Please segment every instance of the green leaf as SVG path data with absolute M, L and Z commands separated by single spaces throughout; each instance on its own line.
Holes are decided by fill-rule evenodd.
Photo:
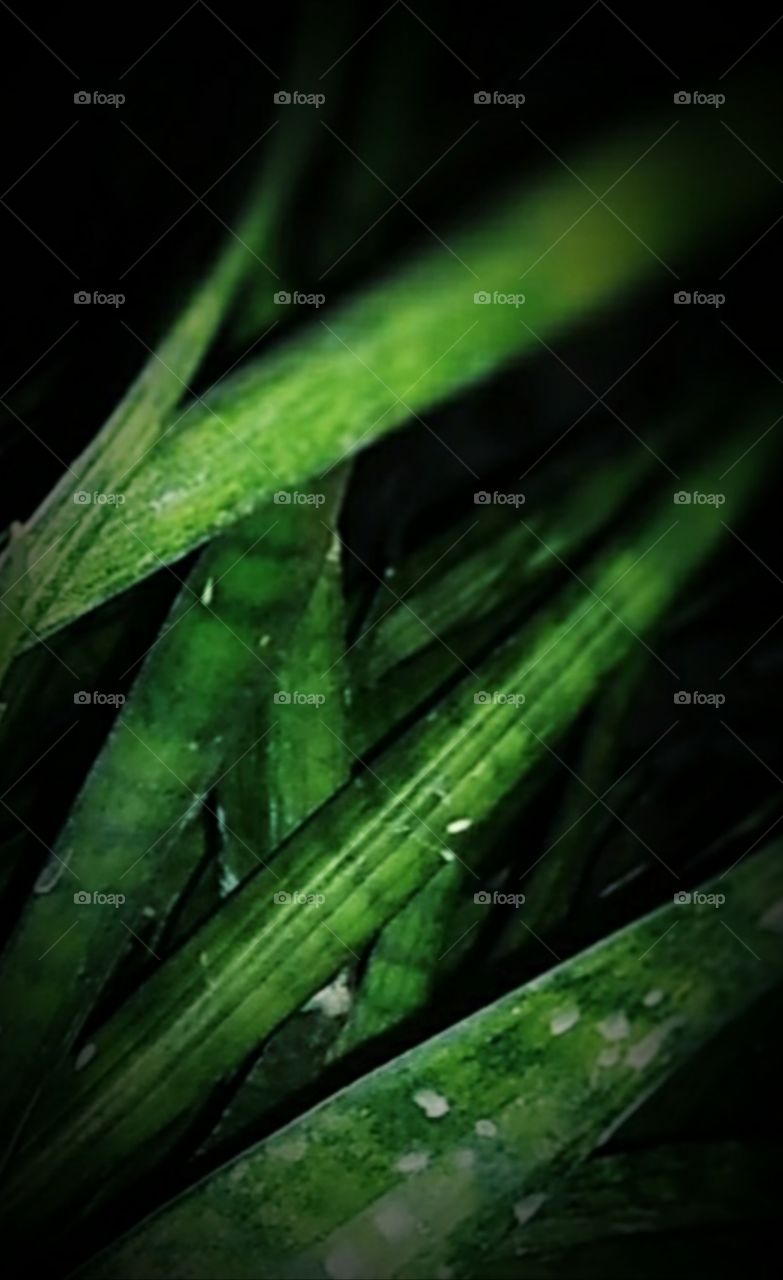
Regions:
M 569 560 L 610 524 L 645 479 L 650 483 L 651 455 L 641 450 L 608 462 L 606 466 L 581 482 L 564 506 L 558 489 L 546 494 L 539 511 L 526 517 L 507 507 L 474 506 L 471 520 L 439 537 L 413 556 L 392 576 L 388 591 L 379 591 L 350 652 L 355 711 L 351 742 L 359 754 L 376 745 L 395 725 L 456 674 L 460 674 L 533 607 L 542 585 L 563 569 L 556 557 Z
M 326 983 L 444 863 L 460 857 L 474 872 L 493 833 L 492 817 L 550 750 L 549 744 L 562 732 L 714 547 L 723 529 L 715 509 L 694 505 L 674 519 L 669 503 L 641 522 L 634 537 L 598 556 L 591 569 L 520 633 L 494 651 L 478 668 L 478 681 L 462 681 L 429 716 L 381 755 L 369 775 L 359 775 L 291 836 L 278 865 L 249 878 L 198 933 L 96 1034 L 94 1055 L 77 1077 L 59 1123 L 29 1149 L 17 1168 L 13 1202 L 36 1200 L 44 1188 L 53 1206 L 119 1194 L 154 1134 L 160 1156 L 182 1131 L 215 1082 L 236 1067 L 262 1038 Z M 736 519 L 766 461 L 761 445 L 734 471 L 729 518 Z M 702 492 L 714 492 L 714 477 L 736 460 L 743 443 L 737 438 L 692 478 Z M 524 709 L 507 698 L 524 690 Z M 279 894 L 302 896 L 280 903 Z
M 553 1181 L 597 1145 L 673 1071 L 735 1015 L 781 979 L 783 952 L 768 923 L 768 907 L 783 895 L 782 847 L 776 843 L 704 890 L 725 894 L 725 907 L 665 906 L 350 1087 L 207 1179 L 131 1234 L 85 1273 L 109 1280 L 171 1276 L 298 1277 L 325 1275 L 340 1280 L 369 1276 L 428 1280 L 444 1267 L 455 1277 L 466 1276 L 539 1208 Z
M 652 121 L 645 129 L 648 151 L 639 159 L 639 127 L 574 157 L 575 168 L 592 187 L 612 190 L 613 217 L 560 167 L 509 199 L 473 227 L 450 236 L 450 253 L 441 246 L 428 250 L 264 359 L 237 372 L 192 409 L 144 460 L 125 489 L 125 506 L 111 512 L 111 524 L 76 557 L 62 556 L 28 624 L 44 636 L 196 546 L 259 506 L 275 490 L 297 485 L 411 417 L 424 414 L 520 354 L 536 351 L 541 340 L 579 323 L 632 292 L 664 258 L 716 237 L 769 192 L 765 176 L 759 165 L 750 165 L 743 184 L 719 182 L 729 145 L 736 164 L 736 143 L 692 112 L 675 127 Z M 520 293 L 525 288 L 525 306 L 474 304 L 476 292 Z M 51 551 L 49 540 L 30 545 L 30 562 Z M 705 203 L 701 194 L 713 175 L 712 198 Z
M 252 724 L 259 707 L 270 721 L 278 669 L 284 669 L 292 639 L 317 583 L 322 556 L 329 555 L 331 535 L 315 505 L 268 505 L 206 550 L 189 576 L 78 799 L 3 958 L 2 1019 L 24 999 L 26 1017 L 16 1036 L 15 1061 L 5 1058 L 0 1069 L 3 1115 L 18 1118 L 23 1099 L 31 1099 L 58 1058 L 74 1041 L 100 987 L 136 937 L 155 948 L 147 920 L 167 919 L 182 891 L 189 870 L 182 858 L 197 857 L 202 845 L 180 837 L 181 828 L 194 820 L 207 793 L 241 753 L 245 718 Z M 96 903 L 95 895 L 123 896 L 120 906 Z M 258 868 L 262 857 L 246 848 Z
M 117 507 L 92 501 L 93 494 L 122 494 L 159 440 L 171 428 L 170 413 L 181 400 L 230 307 L 256 248 L 263 246 L 274 218 L 278 216 L 284 186 L 270 181 L 267 173 L 253 193 L 239 223 L 238 235 L 227 240 L 212 265 L 99 433 L 69 468 L 26 526 L 15 526 L 18 537 L 2 565 L 0 581 L 10 601 L 0 654 L 0 682 L 16 650 L 31 643 L 30 623 L 34 628 L 52 592 L 60 588 L 87 548 L 97 542 L 116 524 Z M 74 500 L 80 490 L 91 496 L 84 505 Z M 27 564 L 20 564 L 22 549 Z
M 466 870 L 456 861 L 441 868 L 384 928 L 371 953 L 347 1023 L 330 1053 L 330 1058 L 334 1060 L 400 1024 L 408 1017 L 420 1011 L 432 994 L 440 960 L 447 947 L 446 939 L 449 918 L 459 895 L 465 893 Z
M 219 813 L 224 812 L 221 864 L 225 885 L 233 887 L 255 869 L 253 851 L 263 849 L 271 855 L 280 843 L 349 779 L 353 759 L 347 745 L 346 706 L 350 692 L 340 664 L 346 646 L 342 574 L 341 540 L 334 530 L 321 557 L 318 579 L 281 662 L 278 683 L 280 692 L 315 693 L 324 700 L 319 707 L 293 700 L 277 704 L 270 732 L 221 782 Z M 257 1125 L 268 1113 L 316 1077 L 341 1026 L 351 994 L 342 974 L 331 991 L 326 990 L 263 1044 L 260 1053 L 229 1101 L 201 1151 L 208 1151 L 252 1125 Z M 347 479 L 347 467 L 328 484 L 334 523 Z M 247 833 L 247 843 L 231 834 L 238 829 Z

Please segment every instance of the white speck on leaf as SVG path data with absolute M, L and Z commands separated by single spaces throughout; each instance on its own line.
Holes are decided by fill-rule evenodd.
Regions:
M 74 1071 L 79 1071 L 89 1064 L 96 1055 L 97 1049 L 95 1043 L 89 1043 L 82 1048 L 75 1061 L 74 1066 Z
M 352 993 L 349 983 L 347 970 L 342 970 L 333 981 L 314 995 L 305 1007 L 305 1012 L 319 1012 L 329 1018 L 337 1018 L 344 1017 L 350 1010 L 353 999 Z
M 472 824 L 472 820 L 468 818 L 460 818 L 449 822 L 447 826 L 447 832 L 450 834 L 458 834 L 468 829 Z
M 519 1224 L 523 1225 L 529 1221 L 539 1210 L 547 1198 L 545 1194 L 541 1193 L 536 1193 L 526 1197 L 514 1205 L 514 1216 Z
M 615 1048 L 608 1048 L 601 1051 L 597 1060 L 597 1065 L 601 1067 L 610 1067 L 614 1065 L 618 1062 L 620 1054 L 619 1049 Z
M 407 1208 L 400 1204 L 390 1203 L 380 1208 L 374 1215 L 374 1220 L 381 1234 L 388 1240 L 392 1242 L 402 1241 L 412 1234 L 416 1227 L 416 1222 L 413 1216 Z
M 550 1028 L 552 1035 L 558 1036 L 565 1033 L 569 1030 L 579 1021 L 580 1015 L 579 1010 L 573 1007 L 553 1015 L 550 1021 Z
M 200 596 L 202 604 L 208 607 L 212 602 L 214 591 L 214 581 L 212 577 L 209 577 Z
M 295 1163 L 303 1159 L 307 1152 L 307 1142 L 305 1138 L 302 1137 L 282 1143 L 270 1145 L 270 1155 L 276 1158 L 289 1163 Z
M 366 1277 L 372 1274 L 372 1266 L 349 1246 L 339 1246 L 328 1255 L 324 1262 L 326 1273 L 335 1280 L 366 1280 Z
M 610 1041 L 614 1041 L 626 1038 L 630 1033 L 630 1026 L 627 1018 L 623 1012 L 619 1012 L 611 1015 L 598 1024 L 598 1030 L 604 1038 Z
M 221 898 L 227 897 L 240 883 L 239 878 L 231 868 L 223 864 L 221 868 L 219 879 L 219 890 Z
M 664 992 L 656 988 L 648 992 L 643 999 L 643 1004 L 649 1008 L 657 1006 L 664 999 Z
M 411 1152 L 399 1158 L 395 1166 L 397 1171 L 404 1174 L 414 1174 L 422 1171 L 428 1166 L 430 1157 L 426 1152 Z
M 432 1090 L 424 1089 L 417 1092 L 414 1096 L 414 1101 L 425 1113 L 428 1118 L 433 1119 L 440 1118 L 448 1113 L 450 1109 L 450 1105 L 445 1097 Z
M 670 1031 L 681 1023 L 681 1018 L 670 1018 L 669 1020 L 653 1030 L 645 1037 L 630 1048 L 626 1056 L 626 1063 L 631 1067 L 637 1070 L 642 1070 L 656 1057 Z
M 493 1121 L 486 1119 L 479 1119 L 475 1125 L 475 1131 L 478 1136 L 488 1138 L 496 1137 L 497 1132 L 497 1128 Z
M 765 930 L 777 933 L 783 933 L 783 898 L 768 908 L 761 917 L 759 923 L 760 927 Z

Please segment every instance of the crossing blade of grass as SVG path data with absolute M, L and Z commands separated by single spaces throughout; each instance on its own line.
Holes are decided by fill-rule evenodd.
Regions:
M 63 554 L 48 582 L 45 607 L 36 613 L 35 630 L 44 636 L 203 542 L 262 503 L 276 489 L 295 486 L 413 416 L 424 414 L 518 355 L 539 350 L 539 342 L 630 295 L 659 264 L 642 241 L 654 243 L 656 256 L 670 256 L 715 238 L 767 197 L 766 174 L 751 160 L 743 183 L 721 182 L 728 144 L 736 164 L 736 144 L 692 112 L 673 129 L 659 120 L 645 126 L 650 148 L 639 162 L 639 127 L 575 157 L 575 168 L 592 187 L 612 186 L 613 211 L 635 229 L 631 234 L 599 204 L 584 216 L 589 203 L 583 188 L 560 166 L 468 229 L 450 237 L 451 254 L 437 245 L 261 360 L 236 373 L 192 409 L 146 458 L 127 486 L 121 515 L 74 560 Z M 476 305 L 474 299 L 519 292 L 525 287 L 525 305 Z M 50 550 L 48 543 L 30 547 L 30 561 Z M 713 175 L 713 198 L 706 204 L 700 196 Z
M 225 885 L 232 889 L 258 866 L 249 850 L 260 847 L 269 859 L 282 841 L 348 781 L 354 761 L 347 746 L 346 707 L 350 689 L 335 664 L 346 646 L 342 570 L 342 544 L 336 531 L 330 532 L 310 599 L 285 651 L 278 674 L 279 691 L 291 699 L 276 705 L 276 720 L 268 735 L 219 784 L 220 811 L 225 813 L 221 867 Z M 340 1029 L 344 1003 L 351 995 L 340 981 L 334 992 L 314 1001 L 272 1036 L 235 1090 L 229 1092 L 229 1101 L 202 1147 L 204 1152 L 254 1123 L 319 1074 L 328 1048 Z M 329 480 L 331 520 L 335 523 L 348 478 L 347 466 Z M 321 697 L 321 705 L 297 702 L 295 695 Z M 231 834 L 235 830 L 246 831 L 250 847 Z M 261 846 L 251 843 L 255 834 Z
M 536 536 L 524 528 L 520 516 L 506 508 L 475 507 L 472 519 L 456 530 L 452 529 L 412 557 L 392 579 L 392 591 L 381 591 L 360 627 L 360 634 L 345 657 L 350 665 L 355 710 L 351 742 L 358 754 L 372 747 L 448 679 L 459 673 L 463 662 L 469 664 L 533 605 L 536 590 L 546 578 L 563 571 L 556 557 L 569 560 L 612 522 L 646 477 L 650 483 L 652 458 L 641 450 L 610 463 L 582 483 L 564 508 L 556 497 L 536 515 L 526 519 Z
M 238 1278 L 311 1275 L 429 1278 L 445 1267 L 456 1276 L 468 1275 L 540 1202 L 563 1172 L 598 1146 L 617 1124 L 737 1013 L 748 1007 L 782 977 L 783 958 L 778 939 L 764 925 L 766 910 L 783 895 L 783 865 L 777 843 L 704 890 L 724 892 L 733 938 L 712 908 L 663 907 L 341 1092 L 224 1168 L 152 1218 L 81 1274 L 106 1280 L 223 1274 Z M 606 1031 L 623 1012 L 623 1040 L 608 1041 Z M 651 990 L 664 992 L 661 1002 L 644 1000 Z
M 384 928 L 371 953 L 348 1020 L 330 1053 L 330 1059 L 334 1060 L 385 1033 L 422 1009 L 432 993 L 440 961 L 446 948 L 447 920 L 459 895 L 464 895 L 466 871 L 455 861 L 440 869 Z
M 457 856 L 474 870 L 493 832 L 491 817 L 549 751 L 549 746 L 593 696 L 601 681 L 637 642 L 717 544 L 723 529 L 714 509 L 695 505 L 679 520 L 659 504 L 621 544 L 599 555 L 584 580 L 567 587 L 552 607 L 488 657 L 471 680 L 463 680 L 427 718 L 383 752 L 369 777 L 361 774 L 292 835 L 278 869 L 252 876 L 229 897 L 218 912 L 96 1035 L 93 1056 L 76 1078 L 71 1096 L 64 1095 L 62 1117 L 19 1161 L 8 1204 L 36 1203 L 44 1188 L 52 1210 L 109 1198 L 131 1182 L 154 1134 L 159 1155 L 186 1129 L 194 1106 L 268 1034 L 359 951 L 443 863 Z M 768 460 L 763 443 L 734 468 L 729 517 L 737 520 Z M 701 492 L 714 492 L 714 479 L 741 453 L 747 429 L 692 475 Z M 476 689 L 525 694 L 524 714 L 515 702 L 477 700 Z M 274 899 L 280 892 L 305 896 L 282 905 Z
M 321 555 L 329 553 L 331 535 L 315 505 L 283 505 L 264 508 L 204 552 L 185 585 L 83 789 L 4 956 L 1 1004 L 4 1019 L 23 1002 L 27 1014 L 17 1031 L 15 1061 L 5 1058 L 1 1068 L 3 1114 L 16 1117 L 76 1036 L 94 996 L 135 935 L 148 938 L 145 917 L 166 919 L 183 887 L 176 831 L 193 818 L 223 769 L 230 768 L 242 750 L 237 730 L 247 709 L 265 706 L 270 724 L 277 664 L 281 663 L 317 580 Z M 100 905 L 100 895 L 123 895 L 121 906 Z
M 584 872 L 612 817 L 608 809 L 597 801 L 596 797 L 610 795 L 609 806 L 616 811 L 617 797 L 611 793 L 619 779 L 618 742 L 634 691 L 650 658 L 639 645 L 619 668 L 613 681 L 602 694 L 592 714 L 573 774 L 567 777 L 562 802 L 543 850 L 536 858 L 533 866 L 521 865 L 516 874 L 526 879 L 517 886 L 526 893 L 523 934 L 512 924 L 500 937 L 494 951 L 496 960 L 511 952 L 518 956 L 522 949 L 537 943 L 537 936 L 546 936 L 567 918 L 583 887 Z
M 277 686 L 274 721 L 266 734 L 221 781 L 218 790 L 219 811 L 223 814 L 221 863 L 227 883 L 233 886 L 257 868 L 257 859 L 248 857 L 248 846 L 266 857 L 347 779 L 352 761 L 344 742 L 348 683 L 344 673 L 333 666 L 346 647 L 344 616 L 341 543 L 336 528 L 350 469 L 345 466 L 320 484 L 328 501 L 325 514 L 313 514 L 321 527 L 317 573 L 298 622 L 276 660 Z M 244 831 L 248 839 L 236 838 Z

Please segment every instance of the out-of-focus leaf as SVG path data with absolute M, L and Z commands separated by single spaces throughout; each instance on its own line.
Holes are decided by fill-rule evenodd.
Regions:
M 663 258 L 714 238 L 768 195 L 767 175 L 750 157 L 743 183 L 714 181 L 710 201 L 701 199 L 706 182 L 723 171 L 729 147 L 732 165 L 738 164 L 734 139 L 705 125 L 701 112 L 691 112 L 674 127 L 658 119 L 644 127 L 649 147 L 640 160 L 640 126 L 574 157 L 574 167 L 589 185 L 603 191 L 612 186 L 613 217 L 559 166 L 465 230 L 450 236 L 448 250 L 438 244 L 270 355 L 235 374 L 195 406 L 146 458 L 125 489 L 125 506 L 75 561 L 64 554 L 35 615 L 34 631 L 46 635 L 209 538 L 262 503 L 276 489 L 295 486 L 411 417 L 427 412 L 520 354 L 538 349 L 539 342 L 628 295 Z M 535 263 L 537 269 L 525 278 L 525 306 L 492 302 L 495 295 L 521 294 L 520 275 Z M 32 540 L 30 562 L 51 548 Z

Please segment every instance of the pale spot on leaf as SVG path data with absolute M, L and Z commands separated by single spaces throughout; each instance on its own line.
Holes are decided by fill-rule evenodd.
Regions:
M 614 1041 L 626 1038 L 630 1032 L 630 1026 L 627 1018 L 624 1013 L 618 1012 L 611 1015 L 598 1024 L 598 1030 L 604 1038 L 610 1041 Z
M 450 1106 L 446 1098 L 434 1091 L 425 1089 L 417 1092 L 414 1096 L 414 1102 L 424 1111 L 428 1118 L 440 1118 L 449 1112 Z
M 429 1163 L 430 1156 L 424 1152 L 411 1152 L 399 1158 L 395 1166 L 398 1172 L 405 1174 L 414 1174 L 423 1171 Z
M 560 1011 L 553 1016 L 550 1021 L 550 1029 L 552 1034 L 556 1036 L 562 1035 L 572 1028 L 579 1021 L 580 1015 L 579 1010 L 574 1007 Z
M 545 1194 L 541 1193 L 536 1193 L 528 1196 L 514 1205 L 514 1216 L 519 1224 L 523 1225 L 529 1221 L 539 1210 L 547 1198 Z

